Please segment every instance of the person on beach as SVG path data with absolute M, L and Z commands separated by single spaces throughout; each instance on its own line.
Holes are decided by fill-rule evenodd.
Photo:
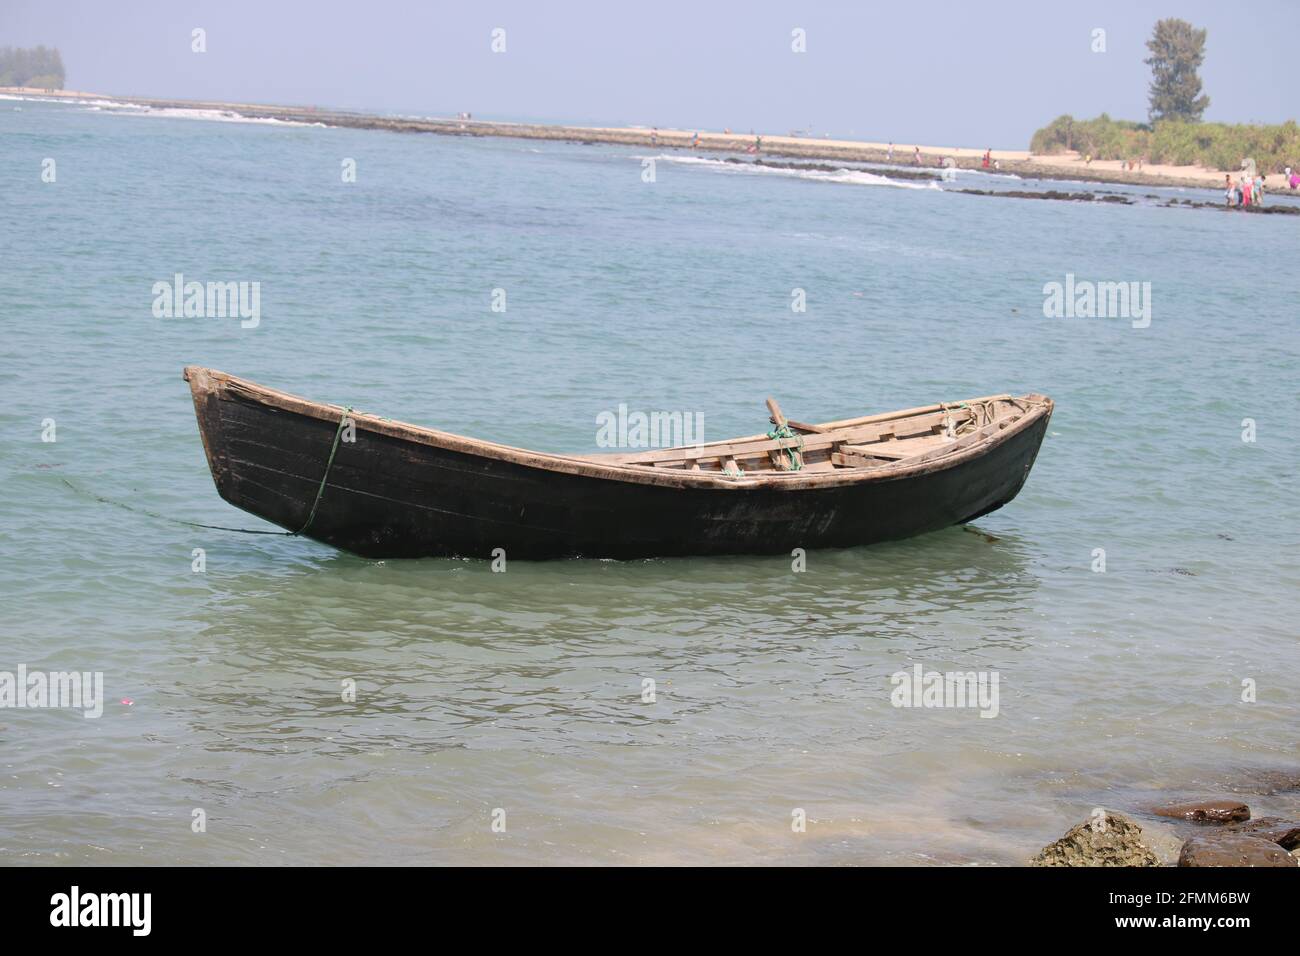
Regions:
M 922 161 L 919 149 L 919 146 L 914 146 L 914 154 L 913 161 L 914 165 L 920 166 Z
M 1092 159 L 1091 153 L 1085 155 L 1085 165 L 1090 166 Z
M 1257 174 L 1254 185 L 1253 195 L 1256 206 L 1262 207 L 1264 203 L 1264 176 L 1261 174 Z
M 652 128 L 651 135 L 651 146 L 658 146 L 658 137 L 657 128 Z
M 991 148 L 987 148 L 982 160 L 982 168 L 989 169 L 991 162 Z
M 1234 203 L 1234 188 L 1230 174 L 1225 174 L 1225 205 L 1229 208 L 1233 207 Z
M 762 146 L 761 135 L 756 135 L 755 142 L 755 152 L 761 152 Z
M 894 144 L 890 142 L 888 147 L 887 156 L 887 161 L 892 163 L 893 159 L 894 148 Z M 1289 175 L 1289 168 L 1288 173 Z
M 1242 205 L 1245 209 L 1251 206 L 1252 195 L 1252 184 L 1249 177 L 1244 176 L 1240 179 L 1242 195 Z
M 691 145 L 692 149 L 698 149 L 700 142 L 700 138 L 697 130 L 692 136 Z

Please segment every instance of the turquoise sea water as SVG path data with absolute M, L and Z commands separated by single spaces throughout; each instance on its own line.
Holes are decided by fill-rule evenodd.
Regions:
M 1250 790 L 1259 772 L 1299 767 L 1297 459 L 1292 412 L 1300 379 L 1300 224 L 1292 217 L 978 197 L 851 176 L 758 172 L 658 155 L 653 184 L 643 181 L 645 150 L 203 120 L 0 100 L 0 388 L 0 669 L 103 671 L 107 704 L 97 720 L 69 710 L 0 709 L 0 859 L 7 863 L 1018 863 L 1100 805 L 1135 813 L 1164 798 Z M 62 481 L 187 521 L 265 528 L 216 497 L 180 368 L 192 362 L 394 418 L 543 450 L 596 452 L 596 415 L 616 408 L 702 412 L 708 441 L 765 429 L 768 394 L 796 420 L 826 420 L 1005 391 L 1043 391 L 1058 402 L 1049 435 L 1020 498 L 975 525 L 878 548 L 809 553 L 804 574 L 784 558 L 511 564 L 499 575 L 484 561 L 364 561 L 306 540 L 226 534 L 167 523 L 80 496 Z M 997 672 L 1002 696 L 996 719 L 967 710 L 892 708 L 890 675 L 919 663 L 926 669 Z M 1070 274 L 1089 280 L 1151 282 L 1152 320 L 1044 318 L 1042 286 Z M 229 318 L 154 318 L 152 285 L 174 277 L 261 283 L 260 325 Z M 1300 794 L 1250 795 L 1255 812 L 1300 813 Z M 954 186 L 1037 188 L 965 173 Z M 807 811 L 807 833 L 791 832 L 794 809 Z M 791 311 L 793 289 L 806 290 L 807 312 Z M 356 680 L 357 701 L 340 700 L 342 680 Z

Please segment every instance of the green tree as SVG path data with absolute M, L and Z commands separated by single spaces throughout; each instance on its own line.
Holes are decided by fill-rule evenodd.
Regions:
M 1189 23 L 1175 17 L 1157 21 L 1152 37 L 1146 44 L 1151 56 L 1144 61 L 1152 70 L 1153 78 L 1150 88 L 1150 117 L 1152 121 L 1166 119 L 1199 122 L 1210 101 L 1209 97 L 1201 94 L 1202 84 L 1197 72 L 1204 59 L 1204 49 L 1207 31 L 1196 29 Z

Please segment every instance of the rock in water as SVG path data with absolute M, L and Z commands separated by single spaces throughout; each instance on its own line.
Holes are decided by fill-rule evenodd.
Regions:
M 1257 836 L 1224 833 L 1205 837 L 1193 837 L 1184 844 L 1178 863 L 1179 867 L 1297 867 L 1298 860 L 1277 844 Z
M 1157 856 L 1142 840 L 1142 829 L 1136 822 L 1120 814 L 1106 811 L 1097 814 L 1072 828 L 1060 839 L 1042 849 L 1031 861 L 1031 865 L 1061 867 L 1079 866 L 1092 867 L 1160 866 Z
M 1300 822 L 1286 820 L 1276 817 L 1266 817 L 1226 826 L 1223 831 L 1253 836 L 1268 840 L 1279 845 L 1284 849 L 1293 851 L 1300 847 Z
M 1208 800 L 1154 808 L 1154 814 L 1201 823 L 1233 823 L 1249 820 L 1250 812 L 1247 805 L 1238 801 L 1228 800 Z

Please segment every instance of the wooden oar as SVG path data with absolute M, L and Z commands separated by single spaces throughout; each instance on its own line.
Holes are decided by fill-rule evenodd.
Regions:
M 777 469 L 786 471 L 799 470 L 803 464 L 802 457 L 800 451 L 791 447 L 788 452 L 792 459 L 782 451 L 769 453 L 774 465 Z M 780 429 L 790 430 L 790 425 L 774 398 L 768 397 L 765 402 L 770 413 L 770 420 Z
M 809 424 L 788 419 L 787 423 L 792 429 L 803 432 L 816 434 L 819 433 L 826 433 L 832 430 L 819 425 Z
M 797 431 L 815 434 L 828 432 L 832 430 L 822 426 L 785 419 L 778 405 L 774 399 L 768 398 L 767 403 L 770 414 L 770 419 L 773 424 L 779 425 L 784 424 Z
M 766 404 L 770 414 L 770 421 L 774 424 L 780 426 L 787 426 L 788 423 L 777 402 L 774 398 L 770 397 L 766 399 Z

